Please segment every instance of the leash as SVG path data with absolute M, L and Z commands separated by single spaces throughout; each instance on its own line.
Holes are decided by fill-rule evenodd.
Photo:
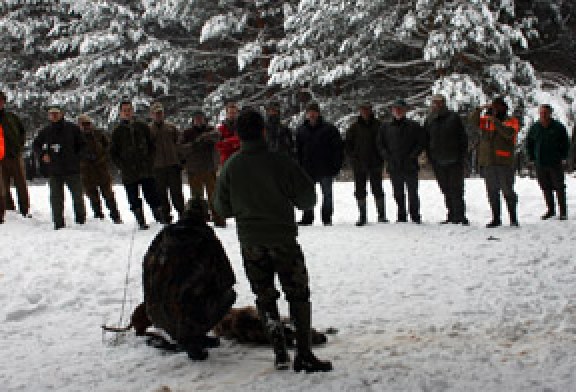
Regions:
M 118 325 L 121 326 L 123 325 L 123 320 L 125 309 L 127 298 L 128 287 L 131 267 L 131 262 L 133 251 L 135 239 L 135 234 L 137 229 L 135 224 L 133 231 L 132 229 L 128 258 L 127 265 L 127 269 L 124 283 L 123 296 L 120 317 Z

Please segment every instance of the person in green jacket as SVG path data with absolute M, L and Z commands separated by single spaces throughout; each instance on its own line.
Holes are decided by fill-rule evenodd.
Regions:
M 556 212 L 553 192 L 555 191 L 560 211 L 560 220 L 567 220 L 567 209 L 564 172 L 564 167 L 567 161 L 569 146 L 568 134 L 566 128 L 558 121 L 552 118 L 553 108 L 549 105 L 545 104 L 539 106 L 539 115 L 540 119 L 530 127 L 526 140 L 526 148 L 529 159 L 535 163 L 538 182 L 542 190 L 547 207 L 547 212 L 540 218 L 545 220 L 555 216 Z
M 264 327 L 269 336 L 275 352 L 275 368 L 280 369 L 289 368 L 290 362 L 277 305 L 279 294 L 274 285 L 274 279 L 277 274 L 289 306 L 290 315 L 296 328 L 297 350 L 293 365 L 294 370 L 312 372 L 333 370 L 330 361 L 321 361 L 312 353 L 310 340 L 311 312 L 309 281 L 303 253 L 296 240 L 297 228 L 295 220 L 294 207 L 303 210 L 312 209 L 316 203 L 315 184 L 288 155 L 269 151 L 264 138 L 264 119 L 259 112 L 249 108 L 243 110 L 238 118 L 238 134 L 241 141 L 241 150 L 229 158 L 223 167 L 217 182 L 214 207 L 222 218 L 235 217 L 245 270 L 256 299 L 256 305 Z

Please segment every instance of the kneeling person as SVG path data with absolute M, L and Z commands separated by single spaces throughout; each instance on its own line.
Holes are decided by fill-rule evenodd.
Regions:
M 235 283 L 235 277 L 223 247 L 211 228 L 205 223 L 208 216 L 207 203 L 202 199 L 194 199 L 188 202 L 180 220 L 167 226 L 155 237 L 144 258 L 143 273 L 144 300 L 147 315 L 154 326 L 163 329 L 187 351 L 190 358 L 196 360 L 204 360 L 208 355 L 205 349 L 206 335 L 228 312 L 235 301 L 236 294 L 232 287 Z
M 307 271 L 301 249 L 296 240 L 297 232 L 294 211 L 294 207 L 304 210 L 312 209 L 316 201 L 314 183 L 288 155 L 268 151 L 263 135 L 265 119 L 253 109 L 245 109 L 238 118 L 238 132 L 241 142 L 241 149 L 226 162 L 218 178 L 214 207 L 221 217 L 235 217 L 245 270 L 256 298 L 256 304 L 261 320 L 273 346 L 275 354 L 275 365 L 277 369 L 287 369 L 290 363 L 277 304 L 279 294 L 274 285 L 274 278 L 277 273 L 288 303 L 290 314 L 296 329 L 296 344 L 297 352 L 293 366 L 295 371 L 303 370 L 310 372 L 332 370 L 331 362 L 316 359 L 310 348 L 311 313 L 310 294 Z

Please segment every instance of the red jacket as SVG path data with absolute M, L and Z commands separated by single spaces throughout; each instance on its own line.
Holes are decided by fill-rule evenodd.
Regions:
M 0 123 L 0 161 L 4 159 L 5 153 L 5 152 L 4 133 L 2 125 Z
M 233 154 L 240 149 L 240 140 L 238 136 L 234 126 L 227 121 L 217 126 L 217 130 L 221 133 L 221 140 L 215 144 L 215 148 L 219 151 L 220 157 L 220 163 L 222 164 Z

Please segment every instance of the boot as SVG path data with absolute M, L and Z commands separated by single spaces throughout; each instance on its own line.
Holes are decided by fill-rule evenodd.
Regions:
M 378 222 L 381 223 L 387 223 L 388 221 L 386 217 L 385 198 L 384 196 L 375 200 L 378 216 Z
M 367 221 L 367 212 L 366 199 L 358 199 L 357 202 L 359 210 L 359 219 L 356 223 L 355 225 L 359 227 L 366 225 Z
M 543 192 L 545 201 L 547 206 L 547 212 L 543 215 L 541 217 L 542 220 L 546 220 L 554 216 L 555 216 L 555 204 L 553 192 L 550 190 L 544 190 Z
M 517 200 L 515 199 L 506 199 L 507 207 L 509 215 L 510 221 L 510 226 L 516 227 L 520 227 L 519 226 L 517 215 Z
M 319 360 L 311 351 L 311 338 L 310 334 L 311 324 L 311 304 L 308 302 L 289 302 L 290 315 L 296 330 L 296 339 L 297 349 L 294 361 L 293 368 L 296 373 L 303 370 L 308 373 L 321 371 L 325 372 L 333 369 L 331 362 Z
M 257 307 L 260 319 L 267 335 L 273 347 L 275 358 L 274 365 L 277 370 L 285 370 L 289 368 L 290 364 L 290 357 L 287 351 L 286 340 L 284 334 L 284 327 L 280 319 L 280 317 L 276 303 L 267 304 L 267 305 L 257 303 Z
M 567 220 L 567 210 L 566 193 L 564 189 L 563 190 L 557 191 L 556 192 L 559 207 L 560 213 L 559 219 L 562 220 Z
M 501 226 L 502 222 L 501 221 L 501 211 L 500 196 L 501 195 L 497 194 L 494 196 L 489 196 L 489 202 L 492 212 L 493 217 L 491 222 L 489 222 L 486 226 L 486 228 L 493 228 Z
M 116 224 L 122 224 L 123 222 L 121 218 L 118 210 L 112 210 L 110 213 L 110 217 L 112 221 Z
M 332 224 L 332 210 L 323 208 L 321 211 L 321 215 L 323 224 L 325 226 L 331 226 Z
M 202 341 L 202 337 L 193 337 L 187 343 L 183 345 L 186 352 L 189 358 L 190 359 L 196 361 L 201 361 L 206 360 L 208 356 L 208 352 L 204 346 Z
M 133 210 L 135 217 L 140 229 L 143 230 L 147 229 L 150 227 L 146 224 L 144 214 L 142 208 L 137 208 Z
M 164 213 L 164 209 L 162 207 L 158 207 L 153 209 L 153 216 L 154 218 L 158 223 L 165 224 L 169 223 Z
M 312 210 L 305 210 L 303 213 L 301 220 L 297 223 L 299 224 L 297 225 L 304 226 L 312 225 L 312 224 L 314 220 L 314 211 Z

